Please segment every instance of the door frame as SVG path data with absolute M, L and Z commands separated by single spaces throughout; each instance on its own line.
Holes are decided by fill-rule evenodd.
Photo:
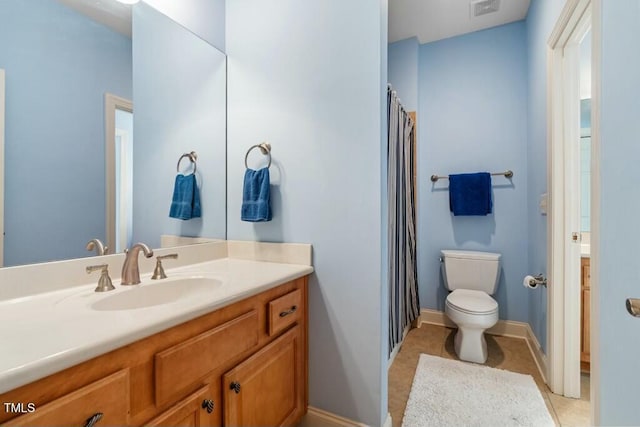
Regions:
M 579 218 L 579 192 L 571 191 L 579 174 L 579 157 L 572 152 L 577 148 L 574 140 L 579 139 L 579 126 L 564 126 L 568 120 L 579 124 L 580 104 L 572 100 L 579 100 L 579 43 L 590 28 L 592 32 L 592 121 L 591 137 L 593 153 L 598 153 L 599 139 L 599 68 L 599 22 L 600 12 L 598 0 L 568 0 L 548 40 L 547 96 L 548 110 L 548 174 L 549 210 L 547 262 L 549 278 L 547 328 L 548 336 L 549 386 L 554 393 L 580 398 L 580 267 L 572 268 L 577 253 L 579 266 L 579 251 L 580 241 L 572 241 L 572 232 L 579 231 L 575 224 L 576 213 Z M 598 341 L 598 314 L 591 302 L 591 353 L 596 356 L 591 358 L 591 421 L 598 423 L 598 397 L 592 392 L 599 386 Z M 599 158 L 593 154 L 591 169 L 591 266 L 597 268 L 598 258 L 598 221 L 596 206 L 599 199 L 598 170 Z M 598 285 L 592 273 L 591 286 L 592 301 L 598 296 Z
M 115 148 L 115 138 L 116 134 L 115 127 L 115 113 L 116 109 L 127 111 L 133 113 L 133 105 L 132 101 L 126 99 L 109 93 L 105 93 L 105 166 L 106 188 L 106 245 L 110 250 L 115 250 L 116 246 L 116 178 L 115 173 L 116 169 Z

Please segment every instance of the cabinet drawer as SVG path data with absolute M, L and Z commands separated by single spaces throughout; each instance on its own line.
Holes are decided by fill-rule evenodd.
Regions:
M 585 288 L 590 288 L 590 259 L 588 259 L 582 258 L 581 265 L 582 272 L 581 276 L 582 280 L 582 286 Z
M 168 402 L 172 399 L 181 395 L 210 372 L 227 361 L 250 349 L 258 344 L 258 314 L 255 309 L 245 314 L 161 352 L 155 355 L 155 390 L 156 404 L 160 405 Z
M 203 426 L 212 424 L 209 419 L 206 403 L 210 401 L 212 405 L 212 411 L 216 410 L 220 411 L 220 409 L 215 407 L 209 387 L 205 386 L 167 410 L 157 417 L 144 424 L 148 427 L 176 426 L 187 427 L 192 427 Z
M 300 319 L 302 308 L 302 294 L 300 289 L 295 290 L 269 302 L 268 307 L 268 333 L 270 336 L 286 328 Z
M 129 421 L 130 390 L 129 385 L 129 370 L 125 369 L 103 379 L 90 384 L 44 405 L 36 407 L 34 412 L 23 415 L 3 424 L 5 426 L 63 426 L 67 427 L 76 426 L 85 426 L 90 418 L 99 413 L 103 414 L 97 425 L 112 426 L 126 426 Z

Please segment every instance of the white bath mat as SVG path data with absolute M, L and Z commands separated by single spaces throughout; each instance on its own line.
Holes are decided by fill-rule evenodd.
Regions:
M 531 376 L 483 366 L 421 354 L 402 423 L 402 427 L 451 426 L 555 426 L 537 386 Z

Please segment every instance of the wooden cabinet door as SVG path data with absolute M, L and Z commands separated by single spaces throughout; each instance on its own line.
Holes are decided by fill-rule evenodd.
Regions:
M 212 425 L 212 414 L 216 411 L 222 410 L 217 406 L 217 402 L 213 401 L 213 397 L 209 386 L 205 386 L 176 404 L 149 422 L 145 423 L 145 426 L 174 426 L 189 427 L 208 426 Z
M 68 427 L 88 425 L 91 418 L 96 426 L 126 426 L 129 422 L 130 387 L 129 378 L 129 370 L 125 369 L 117 372 L 107 377 L 79 389 L 42 406 L 35 408 L 34 412 L 23 415 L 1 425 L 6 426 L 61 426 Z
M 589 371 L 590 355 L 590 258 L 581 258 L 581 308 L 582 314 L 581 323 L 581 368 L 585 371 Z
M 223 376 L 224 426 L 284 426 L 295 425 L 304 413 L 305 379 L 304 358 L 304 346 L 301 327 L 297 325 Z
M 582 293 L 583 297 L 582 301 L 583 311 L 583 320 L 582 335 L 582 360 L 586 362 L 590 362 L 590 289 L 584 289 Z

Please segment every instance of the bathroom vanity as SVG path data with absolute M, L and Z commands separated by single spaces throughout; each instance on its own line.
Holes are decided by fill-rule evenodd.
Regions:
M 0 424 L 8 426 L 49 425 L 69 426 L 202 425 L 296 425 L 307 411 L 307 284 L 311 266 L 244 259 L 223 258 L 168 271 L 169 279 L 151 282 L 147 277 L 137 289 L 121 289 L 100 295 L 87 286 L 16 300 L 1 316 L 20 316 L 20 303 L 26 311 L 47 303 L 60 308 L 59 316 L 41 331 L 42 346 L 14 343 L 18 347 L 24 347 L 22 354 L 0 359 L 0 401 L 11 404 L 0 409 Z M 156 288 L 172 289 L 173 284 L 179 285 L 187 296 L 175 301 L 157 303 Z M 48 311 L 43 310 L 32 323 L 25 319 L 26 338 L 34 338 L 38 328 L 34 327 Z M 211 287 L 189 297 L 188 288 L 195 282 Z M 34 375 L 40 379 L 23 383 Z M 14 362 L 21 357 L 24 364 Z M 8 336 L 10 342 L 17 334 Z

